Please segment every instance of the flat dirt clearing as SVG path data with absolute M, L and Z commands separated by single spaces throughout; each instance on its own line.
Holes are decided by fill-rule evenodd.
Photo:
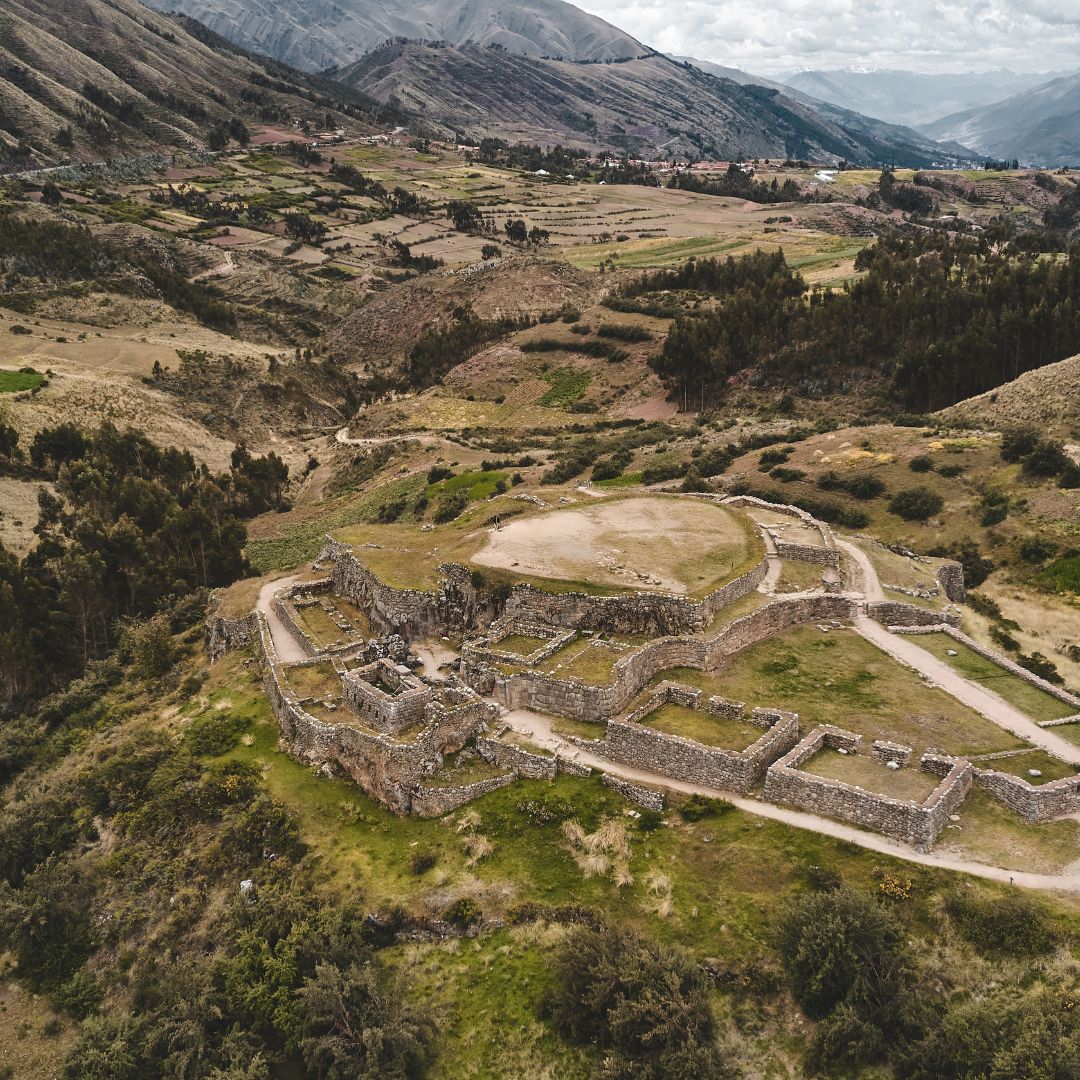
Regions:
M 485 547 L 472 557 L 473 563 L 537 577 L 625 587 L 658 588 L 677 594 L 706 591 L 737 573 L 758 551 L 756 539 L 747 520 L 717 505 L 692 500 L 646 496 L 619 500 L 578 509 L 563 510 L 511 522 L 491 535 Z

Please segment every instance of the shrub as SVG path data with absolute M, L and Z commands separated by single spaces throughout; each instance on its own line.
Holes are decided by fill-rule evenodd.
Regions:
M 907 521 L 923 521 L 942 510 L 944 502 L 940 495 L 925 487 L 916 487 L 898 492 L 889 503 L 889 511 Z
M 914 457 L 909 461 L 908 466 L 911 471 L 923 473 L 931 470 L 933 466 L 933 462 L 930 456 L 925 454 Z
M 249 724 L 241 718 L 221 713 L 213 712 L 195 718 L 184 733 L 184 740 L 189 751 L 196 756 L 221 756 L 236 746 L 242 733 Z
M 732 804 L 722 799 L 708 797 L 698 794 L 694 794 L 689 797 L 679 810 L 680 815 L 685 821 L 694 822 L 722 815 L 733 808 Z
M 600 337 L 630 343 L 637 343 L 653 340 L 653 334 L 646 328 L 630 324 L 604 324 L 597 329 L 597 333 Z
M 417 876 L 421 876 L 436 865 L 438 858 L 437 852 L 430 850 L 422 850 L 414 853 L 411 858 L 410 863 L 410 869 L 413 874 Z
M 1000 452 L 1003 459 L 1009 462 L 1016 463 L 1034 450 L 1039 441 L 1038 432 L 1030 428 L 1017 428 L 1004 433 Z
M 780 952 L 795 998 L 808 1016 L 821 1020 L 843 1003 L 864 1007 L 886 1004 L 899 988 L 905 959 L 902 949 L 903 933 L 894 916 L 877 901 L 848 889 L 811 894 L 798 898 L 783 918 L 779 928 Z
M 1061 444 L 1050 440 L 1040 440 L 1023 461 L 1023 472 L 1028 475 L 1043 477 L 1053 476 L 1063 472 L 1071 463 Z
M 714 1080 L 733 1075 L 721 1058 L 716 1043 L 716 1023 L 711 1009 L 709 984 L 699 965 L 682 951 L 654 944 L 632 933 L 605 926 L 576 928 L 558 947 L 553 958 L 554 985 L 546 995 L 541 1009 L 559 1033 L 574 1043 L 596 1046 L 615 1055 L 609 1075 L 652 1080 L 690 1080 L 705 1076 Z
M 464 511 L 468 503 L 468 497 L 465 491 L 458 490 L 444 494 L 436 505 L 434 519 L 435 523 L 446 523 L 455 519 Z
M 1026 562 L 1034 564 L 1040 564 L 1045 562 L 1057 552 L 1057 545 L 1051 541 L 1038 537 L 1030 537 L 1021 542 L 1019 549 L 1020 557 Z
M 1042 955 L 1054 949 L 1058 936 L 1046 908 L 1025 894 L 1008 894 L 1000 896 L 988 896 L 980 890 L 967 888 L 954 891 L 946 899 L 945 910 L 958 933 L 980 951 L 1014 957 Z
M 442 912 L 442 918 L 447 922 L 461 929 L 466 929 L 479 921 L 482 917 L 482 913 L 477 903 L 472 897 L 464 896 L 450 903 Z
M 846 484 L 846 489 L 854 498 L 864 501 L 879 497 L 885 493 L 886 488 L 884 483 L 877 477 L 870 474 L 860 474 L 849 479 Z

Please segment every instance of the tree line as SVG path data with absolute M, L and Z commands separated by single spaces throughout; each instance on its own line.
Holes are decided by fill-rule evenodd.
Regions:
M 855 267 L 866 275 L 839 290 L 807 289 L 802 277 L 788 267 L 781 252 L 755 253 L 738 259 L 693 261 L 679 270 L 647 275 L 621 293 L 625 297 L 681 289 L 709 294 L 713 302 L 678 315 L 653 366 L 684 403 L 704 408 L 722 398 L 731 376 L 754 366 L 768 379 L 786 385 L 813 385 L 824 391 L 849 379 L 855 369 L 887 382 L 890 396 L 914 412 L 931 412 L 1009 381 L 1026 372 L 1080 352 L 1080 252 L 1052 261 L 984 237 L 954 236 L 938 231 L 915 234 L 890 234 L 859 254 Z
M 229 471 L 213 475 L 186 451 L 159 448 L 138 431 L 121 432 L 109 423 L 89 434 L 68 423 L 39 431 L 25 453 L 12 429 L 0 427 L 0 465 L 27 479 L 50 479 L 54 488 L 39 488 L 35 546 L 22 560 L 0 546 L 0 712 L 20 707 L 80 675 L 91 661 L 108 655 L 121 637 L 124 622 L 147 617 L 205 589 L 226 585 L 246 573 L 244 519 L 282 504 L 289 470 L 275 453 L 255 458 L 242 445 L 234 451 Z

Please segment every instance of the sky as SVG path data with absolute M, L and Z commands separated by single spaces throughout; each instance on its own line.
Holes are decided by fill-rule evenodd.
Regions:
M 828 69 L 863 66 L 941 73 L 1009 69 L 1018 72 L 1072 71 L 1080 67 L 1080 0 L 674 0 L 571 0 L 579 7 L 608 20 L 648 45 L 670 54 L 691 56 L 769 76 L 801 69 Z

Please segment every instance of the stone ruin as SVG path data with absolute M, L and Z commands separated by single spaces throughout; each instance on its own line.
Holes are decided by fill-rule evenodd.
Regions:
M 741 497 L 721 500 L 731 505 L 760 506 L 818 529 L 821 544 L 795 545 L 772 529 L 773 554 L 823 566 L 822 588 L 817 594 L 775 598 L 752 613 L 716 626 L 716 613 L 758 587 L 768 570 L 768 558 L 703 600 L 644 592 L 612 596 L 547 592 L 530 585 L 514 585 L 499 619 L 478 595 L 467 567 L 447 564 L 435 590 L 396 589 L 378 580 L 352 549 L 329 539 L 316 564 L 327 575 L 274 597 L 272 610 L 308 657 L 332 663 L 341 683 L 339 694 L 299 699 L 288 686 L 289 665 L 280 663 L 264 616 L 256 611 L 239 619 L 209 618 L 206 641 L 212 659 L 233 648 L 253 647 L 286 751 L 322 770 L 342 772 L 396 812 L 438 816 L 520 777 L 550 779 L 563 773 L 586 776 L 592 770 L 561 750 L 552 754 L 521 740 L 499 717 L 502 709 L 523 709 L 597 724 L 598 739 L 570 739 L 595 759 L 709 790 L 745 795 L 761 787 L 761 798 L 867 827 L 927 851 L 974 782 L 1031 822 L 1080 811 L 1080 776 L 1034 786 L 1022 778 L 928 751 L 918 765 L 940 781 L 923 803 L 893 798 L 801 769 L 823 747 L 862 753 L 863 737 L 826 724 L 802 735 L 797 714 L 732 702 L 674 682 L 663 681 L 635 708 L 651 680 L 677 666 L 715 671 L 740 650 L 798 625 L 840 625 L 860 609 L 891 628 L 915 634 L 943 630 L 985 655 L 989 653 L 956 630 L 957 616 L 894 600 L 861 605 L 841 592 L 839 553 L 830 529 L 800 510 Z M 669 703 L 748 725 L 747 745 L 736 751 L 649 727 L 649 715 Z M 583 634 L 624 654 L 614 662 L 608 682 L 598 683 L 540 670 L 545 661 Z M 465 634 L 456 674 L 437 679 L 417 674 L 408 639 L 450 633 Z M 448 756 L 464 749 L 490 765 L 492 776 L 465 784 L 434 783 Z M 654 787 L 604 772 L 604 783 L 651 810 L 663 808 L 663 793 Z M 304 629 L 302 611 L 317 602 L 342 633 L 334 642 L 316 642 Z M 868 752 L 886 769 L 910 768 L 914 749 L 879 739 Z M 339 596 L 363 611 L 378 635 L 365 641 L 335 605 Z M 963 580 L 959 565 L 944 563 L 936 573 L 941 588 L 951 601 L 963 598 Z M 1014 673 L 1080 707 L 1078 700 L 1021 669 Z M 642 646 L 628 647 L 605 637 L 633 633 L 650 637 Z M 503 646 L 513 637 L 537 642 L 527 653 Z M 993 653 L 991 659 L 1012 671 L 1015 666 Z

